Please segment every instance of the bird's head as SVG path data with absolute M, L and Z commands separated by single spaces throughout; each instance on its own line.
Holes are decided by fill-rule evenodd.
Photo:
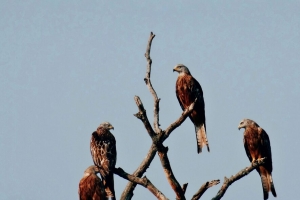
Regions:
M 100 127 L 110 130 L 110 129 L 114 129 L 114 127 L 108 122 L 104 122 L 100 124 L 99 127 L 100 129 Z
M 89 166 L 84 172 L 84 175 L 96 174 L 99 173 L 99 170 L 97 166 L 93 165 Z
M 189 70 L 185 65 L 181 64 L 177 64 L 173 69 L 173 72 L 176 71 L 180 74 L 189 74 L 190 76 L 190 71 Z
M 249 126 L 250 126 L 254 125 L 258 127 L 258 124 L 252 120 L 250 119 L 243 119 L 239 124 L 238 128 L 240 131 L 241 128 L 245 128 L 245 129 Z

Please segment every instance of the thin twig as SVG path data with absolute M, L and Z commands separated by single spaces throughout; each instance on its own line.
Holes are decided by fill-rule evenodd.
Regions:
M 235 175 L 230 177 L 229 179 L 225 177 L 224 180 L 224 182 L 217 194 L 212 200 L 217 200 L 221 199 L 230 185 L 236 181 L 247 175 L 256 168 L 261 165 L 265 163 L 265 159 L 267 158 L 262 158 L 255 161 L 248 167 L 240 171 Z
M 135 96 L 134 99 L 139 110 L 140 111 L 133 116 L 135 116 L 143 122 L 146 129 L 151 138 L 155 136 L 156 135 L 152 128 L 150 123 L 146 114 L 146 110 L 145 110 L 141 100 L 138 96 Z
M 190 114 L 193 110 L 196 102 L 197 101 L 197 97 L 195 100 L 189 107 L 185 109 L 179 118 L 180 119 L 178 119 L 170 125 L 169 126 L 164 132 L 164 135 L 162 141 L 163 141 L 167 138 L 168 138 L 172 131 L 181 125 Z
M 160 99 L 158 98 L 156 93 L 151 83 L 150 77 L 151 75 L 151 70 L 152 60 L 150 56 L 150 53 L 152 41 L 154 39 L 155 35 L 151 32 L 148 40 L 148 44 L 146 50 L 145 56 L 147 61 L 147 65 L 146 74 L 144 80 L 149 90 L 153 97 L 154 101 L 154 129 L 156 133 L 158 133 L 162 130 L 159 127 L 159 103 Z
M 212 181 L 204 183 L 192 198 L 192 200 L 197 200 L 201 198 L 201 197 L 207 189 L 211 187 L 220 183 L 220 180 L 212 180 Z
M 157 199 L 162 200 L 167 200 L 168 198 L 153 185 L 149 179 L 145 176 L 142 178 L 137 177 L 129 174 L 126 172 L 121 168 L 115 168 L 114 171 L 114 173 L 125 179 L 140 185 L 148 189 Z
M 182 185 L 182 189 L 184 194 L 185 194 L 188 184 L 189 183 L 186 183 Z

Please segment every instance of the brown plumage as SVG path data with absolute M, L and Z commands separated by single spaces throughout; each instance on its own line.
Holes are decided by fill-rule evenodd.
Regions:
M 101 124 L 100 125 L 94 133 L 93 131 L 91 139 L 90 146 L 90 147 L 92 158 L 94 162 L 94 163 L 98 168 L 103 181 L 104 186 L 107 198 L 108 199 L 115 199 L 114 183 L 113 170 L 115 168 L 117 152 L 116 151 L 116 142 L 115 138 L 111 132 L 109 130 L 114 128 L 110 123 L 106 122 L 105 122 Z
M 270 190 L 275 198 L 276 197 L 276 193 L 271 173 L 272 173 L 272 159 L 270 142 L 268 134 L 255 122 L 249 119 L 243 119 L 240 123 L 238 129 L 245 128 L 244 135 L 244 143 L 245 151 L 251 163 L 258 159 L 266 157 L 265 163 L 255 170 L 257 170 L 261 178 L 263 190 L 264 200 L 268 199 L 268 194 Z
M 78 189 L 79 199 L 82 200 L 104 200 L 106 195 L 105 194 L 104 188 L 100 178 L 95 174 L 99 173 L 98 169 L 99 168 L 93 165 L 92 165 L 85 170 L 84 175 L 80 181 L 79 184 L 79 191 Z
M 200 153 L 202 152 L 202 148 L 206 145 L 208 151 L 210 151 L 206 133 L 205 109 L 205 105 L 203 96 L 203 92 L 201 86 L 197 80 L 192 76 L 187 67 L 181 64 L 177 64 L 173 70 L 179 73 L 176 83 L 176 95 L 182 109 L 183 111 L 192 104 L 195 100 L 197 98 L 194 108 L 192 112 L 189 117 L 194 125 L 196 134 L 197 146 L 197 152 Z

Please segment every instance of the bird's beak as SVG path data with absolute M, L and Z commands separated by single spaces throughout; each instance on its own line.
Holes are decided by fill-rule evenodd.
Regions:
M 175 71 L 179 71 L 177 69 L 177 66 L 173 68 L 173 72 Z
M 109 128 L 114 130 L 114 128 L 115 127 L 111 126 Z
M 242 128 L 239 124 L 238 129 L 239 130 Z

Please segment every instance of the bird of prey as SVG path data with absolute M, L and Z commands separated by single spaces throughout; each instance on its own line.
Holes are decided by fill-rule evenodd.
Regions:
M 192 76 L 188 68 L 182 64 L 179 64 L 174 67 L 173 72 L 176 71 L 179 73 L 176 83 L 176 96 L 183 111 L 190 106 L 195 100 L 197 98 L 194 108 L 193 112 L 188 116 L 191 120 L 195 127 L 196 136 L 197 144 L 197 152 L 200 153 L 202 152 L 202 148 L 206 145 L 208 151 L 210 151 L 206 133 L 205 109 L 205 105 L 203 96 L 203 92 L 201 86 L 197 80 Z
M 99 168 L 93 165 L 92 165 L 85 170 L 84 175 L 80 181 L 79 184 L 79 191 L 78 189 L 79 199 L 82 200 L 105 200 L 105 193 L 103 185 L 100 178 L 95 174 L 99 173 L 98 169 Z
M 114 136 L 109 130 L 114 128 L 109 122 L 105 122 L 100 124 L 96 131 L 93 132 L 90 143 L 90 147 L 92 158 L 94 163 L 98 168 L 103 181 L 104 187 L 106 194 L 107 199 L 111 200 L 115 200 L 114 182 L 113 171 L 115 167 L 117 154 L 116 149 L 116 141 Z
M 269 190 L 271 191 L 274 197 L 277 197 L 276 193 L 272 178 L 272 159 L 270 142 L 268 134 L 255 122 L 249 119 L 244 119 L 239 123 L 238 129 L 245 128 L 244 135 L 244 143 L 245 151 L 251 163 L 258 159 L 266 157 L 265 163 L 256 169 L 261 177 L 264 199 L 264 200 L 268 199 Z

